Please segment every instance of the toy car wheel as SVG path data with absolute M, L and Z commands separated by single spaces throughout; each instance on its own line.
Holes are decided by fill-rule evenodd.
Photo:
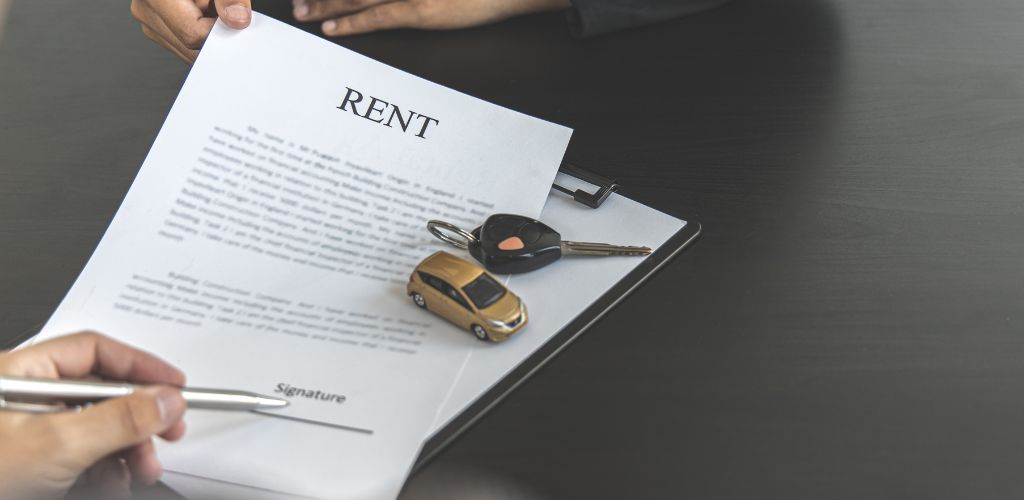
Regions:
M 472 325 L 471 330 L 475 337 L 482 341 L 488 340 L 488 335 L 485 329 L 479 325 Z
M 418 306 L 422 308 L 426 308 L 426 304 L 425 300 L 422 296 L 421 294 L 417 293 L 414 292 L 411 296 L 414 303 Z

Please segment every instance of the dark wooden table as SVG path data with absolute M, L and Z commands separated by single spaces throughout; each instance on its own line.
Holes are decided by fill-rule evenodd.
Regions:
M 412 480 L 408 498 L 482 498 L 649 498 L 1018 498 L 1024 495 L 1024 203 L 1024 3 L 1014 0 L 951 2 L 856 0 L 738 0 L 716 11 L 644 29 L 586 41 L 571 40 L 559 15 L 542 15 L 460 32 L 394 32 L 341 40 L 341 44 L 460 91 L 576 128 L 568 157 L 622 182 L 630 196 L 705 224 L 704 238 L 585 335 Z M 38 329 L 72 283 L 124 195 L 188 69 L 143 38 L 122 2 L 20 2 L 14 3 L 0 50 L 0 331 L 6 346 Z M 286 5 L 263 6 L 287 18 Z

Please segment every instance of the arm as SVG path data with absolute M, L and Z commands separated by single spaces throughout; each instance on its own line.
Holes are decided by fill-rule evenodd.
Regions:
M 709 9 L 728 0 L 571 0 L 517 0 L 293 0 L 294 14 L 299 21 L 322 21 L 321 28 L 327 36 L 341 36 L 395 28 L 451 29 L 482 25 L 533 12 L 565 10 L 572 34 L 581 38 L 662 21 Z
M 321 28 L 324 34 L 330 36 L 342 36 L 389 29 L 404 28 L 431 29 L 437 30 L 463 28 L 493 23 L 516 16 L 530 13 L 565 9 L 570 7 L 570 0 L 292 0 L 296 19 L 300 21 L 322 21 Z

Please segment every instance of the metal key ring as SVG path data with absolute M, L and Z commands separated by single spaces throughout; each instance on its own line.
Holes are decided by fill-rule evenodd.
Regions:
M 436 220 L 430 220 L 427 224 L 427 228 L 429 232 L 439 239 L 449 244 L 461 249 L 468 249 L 470 244 L 476 241 L 476 238 L 469 232 L 453 224 L 444 221 Z M 443 232 L 442 229 L 450 231 L 463 237 L 464 241 Z

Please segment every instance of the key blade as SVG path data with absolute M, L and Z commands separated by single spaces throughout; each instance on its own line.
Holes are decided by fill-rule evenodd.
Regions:
M 615 256 L 645 256 L 650 255 L 653 251 L 651 248 L 642 246 L 626 246 L 601 243 L 562 241 L 560 245 L 561 249 L 563 255 Z

